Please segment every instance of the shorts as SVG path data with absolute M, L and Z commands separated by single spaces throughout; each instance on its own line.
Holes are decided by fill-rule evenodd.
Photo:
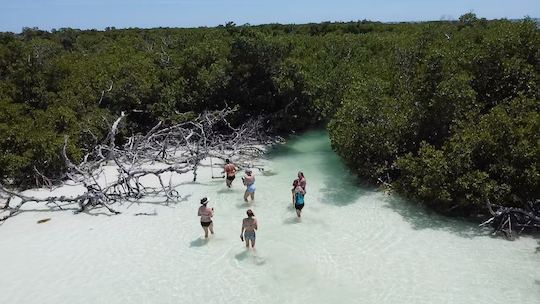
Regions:
M 304 204 L 295 204 L 295 209 L 300 210 L 302 210 L 304 206 Z
M 212 225 L 212 221 L 208 222 L 201 222 L 201 226 L 204 227 L 209 227 L 210 225 L 211 223 Z
M 256 237 L 256 235 L 255 231 L 246 231 L 245 230 L 244 235 L 245 240 L 250 240 L 255 241 Z
M 235 175 L 231 175 L 233 176 L 227 176 L 226 179 L 232 182 L 235 178 Z
M 255 191 L 255 186 L 256 185 L 252 184 L 248 186 L 247 187 L 246 191 L 249 193 L 254 193 Z

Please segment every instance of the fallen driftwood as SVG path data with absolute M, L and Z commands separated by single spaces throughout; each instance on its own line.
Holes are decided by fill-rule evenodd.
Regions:
M 154 209 L 155 210 L 151 213 L 136 213 L 135 216 L 142 216 L 140 215 L 149 216 L 156 216 L 157 214 L 156 210 Z
M 37 223 L 39 224 L 47 222 L 51 220 L 51 218 L 46 218 L 44 219 L 38 220 Z
M 487 208 L 492 216 L 487 220 L 479 225 L 481 226 L 491 226 L 493 230 L 492 234 L 503 233 L 507 238 L 512 239 L 526 230 L 535 230 L 540 229 L 540 200 L 536 200 L 535 202 L 529 202 L 525 208 L 510 207 L 506 207 L 493 204 L 488 201 L 486 203 Z
M 113 214 L 120 214 L 111 207 L 119 200 L 136 200 L 149 195 L 160 195 L 166 198 L 165 204 L 172 200 L 180 200 L 181 196 L 172 183 L 173 174 L 184 174 L 189 172 L 193 174 L 193 181 L 197 180 L 197 172 L 202 160 L 208 157 L 220 159 L 232 158 L 239 167 L 248 165 L 252 159 L 263 152 L 261 145 L 273 144 L 281 140 L 265 136 L 263 118 L 249 120 L 238 128 L 232 127 L 226 117 L 235 111 L 229 108 L 220 111 L 205 111 L 193 119 L 181 123 L 170 125 L 160 122 L 145 134 L 136 134 L 127 138 L 126 143 L 120 147 L 116 146 L 116 136 L 125 116 L 124 112 L 114 121 L 106 138 L 85 155 L 79 164 L 74 164 L 66 153 L 68 137 L 65 137 L 64 147 L 61 152 L 67 168 L 66 179 L 83 186 L 87 192 L 75 197 L 53 196 L 44 198 L 27 196 L 0 184 L 0 223 L 22 212 L 21 207 L 28 202 L 43 203 L 52 210 L 58 209 L 62 210 L 71 205 L 77 206 L 76 214 L 96 208 L 104 208 Z M 104 166 L 115 164 L 119 172 L 114 180 L 105 184 L 98 182 Z M 142 183 L 141 178 L 154 175 L 159 182 L 159 187 L 151 187 Z M 150 166 L 156 163 L 162 164 L 157 170 Z M 47 184 L 51 184 L 44 175 L 39 178 L 45 180 Z M 165 180 L 164 173 L 169 173 L 169 181 Z

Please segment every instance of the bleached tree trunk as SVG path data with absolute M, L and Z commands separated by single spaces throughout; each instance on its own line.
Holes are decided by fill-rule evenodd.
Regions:
M 234 110 L 226 109 L 218 111 L 209 111 L 202 113 L 196 118 L 182 123 L 165 126 L 164 122 L 159 122 L 147 134 L 136 134 L 128 138 L 125 145 L 121 147 L 116 146 L 116 136 L 125 116 L 124 112 L 114 121 L 105 140 L 84 156 L 80 164 L 75 164 L 69 159 L 67 151 L 68 137 L 61 152 L 67 167 L 66 177 L 74 183 L 84 186 L 86 192 L 75 197 L 54 196 L 43 198 L 26 196 L 17 191 L 0 184 L 0 201 L 4 200 L 4 204 L 0 204 L 0 222 L 23 212 L 22 206 L 29 202 L 42 203 L 53 210 L 76 206 L 76 213 L 103 207 L 113 214 L 119 214 L 113 207 L 114 203 L 120 200 L 135 200 L 151 195 L 163 195 L 168 202 L 181 199 L 181 195 L 172 183 L 172 175 L 191 173 L 197 178 L 197 171 L 203 159 L 210 157 L 221 159 L 230 158 L 240 167 L 248 165 L 251 160 L 263 152 L 261 145 L 273 144 L 281 140 L 265 135 L 262 118 L 248 121 L 237 128 L 232 127 L 226 119 Z M 103 167 L 112 163 L 118 167 L 117 179 L 101 185 L 98 180 L 103 171 Z M 140 179 L 146 176 L 155 176 L 159 181 L 160 187 L 151 187 L 144 184 Z M 157 161 L 165 166 L 158 169 L 148 167 Z M 166 172 L 171 173 L 168 182 L 163 181 Z

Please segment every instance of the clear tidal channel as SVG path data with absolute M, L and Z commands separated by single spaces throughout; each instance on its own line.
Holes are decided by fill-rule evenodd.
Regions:
M 149 202 L 133 205 L 125 204 L 123 213 L 117 216 L 74 214 L 70 212 L 29 212 L 10 219 L 0 228 L 0 296 L 2 303 L 249 303 L 475 303 L 503 303 L 540 304 L 540 253 L 535 253 L 538 241 L 530 236 L 512 242 L 492 237 L 474 222 L 435 215 L 412 202 L 361 186 L 331 150 L 326 132 L 312 131 L 290 139 L 287 143 L 272 150 L 259 162 L 266 168 L 264 172 L 255 171 L 257 188 L 254 203 L 247 205 L 242 198 L 244 188 L 239 177 L 234 181 L 232 189 L 227 189 L 223 179 L 212 179 L 209 171 L 199 175 L 198 182 L 179 186 L 178 191 L 188 196 L 185 201 L 165 206 Z M 246 251 L 239 237 L 241 222 L 248 207 L 253 209 L 259 224 L 256 252 Z M 297 220 L 291 201 L 291 184 L 298 170 L 303 170 L 307 179 L 306 203 L 301 221 Z M 215 209 L 214 223 L 216 234 L 205 240 L 197 215 L 199 199 L 206 195 Z M 157 211 L 157 216 L 133 216 L 137 212 L 148 212 Z M 35 220 L 51 216 L 51 222 L 37 225 Z M 214 165 L 213 175 L 222 171 Z

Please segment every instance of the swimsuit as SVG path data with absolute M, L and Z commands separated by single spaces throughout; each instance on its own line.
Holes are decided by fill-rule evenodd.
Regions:
M 227 180 L 232 181 L 235 179 L 235 175 L 236 171 L 235 166 L 231 164 L 227 164 L 224 168 L 227 176 Z M 232 172 L 232 175 L 228 175 L 231 174 Z
M 242 178 L 245 185 L 247 186 L 246 191 L 249 193 L 254 193 L 255 191 L 255 184 L 254 186 L 255 181 L 255 177 L 253 176 L 247 176 Z M 247 181 L 250 177 L 252 179 L 248 180 L 252 183 L 248 184 Z
M 200 217 L 201 224 L 203 227 L 207 227 L 212 223 L 212 219 L 211 219 L 213 215 L 213 209 L 206 207 L 201 206 L 199 209 L 198 214 L 201 218 Z
M 256 235 L 255 231 L 245 231 L 244 233 L 244 237 L 246 240 L 250 240 L 255 241 L 256 237 Z
M 296 192 L 295 197 L 295 209 L 302 210 L 302 209 L 304 206 L 304 194 L 303 194 L 300 192 Z

